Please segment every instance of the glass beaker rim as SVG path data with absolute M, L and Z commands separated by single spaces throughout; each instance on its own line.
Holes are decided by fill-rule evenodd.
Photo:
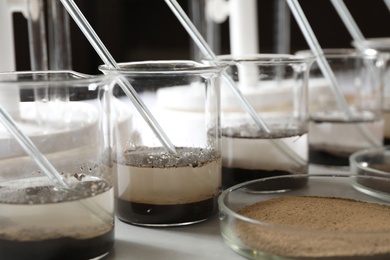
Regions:
M 364 40 L 358 41 L 351 41 L 352 45 L 356 47 L 359 46 L 367 48 L 381 48 L 390 49 L 390 37 L 378 37 L 374 38 L 365 38 Z
M 215 59 L 204 60 L 208 62 L 213 62 L 218 64 L 222 64 L 227 63 L 225 64 L 245 63 L 268 64 L 280 64 L 287 63 L 285 64 L 298 63 L 309 63 L 315 58 L 310 56 L 304 57 L 298 56 L 290 54 L 257 54 L 237 55 L 228 54 L 224 55 L 217 55 Z
M 338 58 L 357 57 L 374 57 L 378 56 L 379 52 L 369 49 L 364 50 L 360 50 L 353 48 L 324 48 L 326 49 L 322 49 L 323 55 L 324 57 L 329 58 Z M 305 50 L 301 50 L 296 52 L 295 55 L 298 56 L 302 57 L 306 57 L 310 56 L 315 57 L 314 53 L 309 49 Z
M 106 65 L 100 65 L 99 70 L 106 74 L 112 71 L 123 74 L 128 75 L 130 74 L 135 75 L 165 75 L 188 74 L 192 74 L 219 73 L 227 66 L 222 64 L 220 65 L 210 65 L 197 62 L 190 60 L 149 60 L 151 61 L 146 61 L 124 62 L 118 63 L 118 68 L 110 68 Z
M 40 85 L 44 83 L 50 83 L 50 85 L 62 84 L 66 83 L 66 85 L 77 83 L 77 85 L 89 84 L 109 79 L 113 76 L 99 75 L 94 75 L 86 74 L 78 72 L 71 70 L 43 70 L 41 71 L 20 71 L 0 72 L 0 83 L 15 84 L 27 83 L 32 86 L 36 85 Z

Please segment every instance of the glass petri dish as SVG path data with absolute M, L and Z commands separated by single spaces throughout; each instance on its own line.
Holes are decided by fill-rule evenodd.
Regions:
M 237 253 L 249 259 L 390 259 L 390 201 L 361 191 L 356 184 L 363 181 L 367 181 L 376 184 L 380 184 L 390 192 L 390 178 L 373 176 L 360 176 L 352 174 L 343 173 L 339 174 L 324 174 L 292 175 L 266 178 L 247 182 L 234 186 L 224 191 L 219 198 L 220 225 L 222 237 L 229 247 Z
M 352 174 L 360 175 L 365 176 L 375 176 L 379 177 L 390 178 L 390 145 L 381 147 L 366 149 L 356 152 L 350 156 L 350 170 Z M 373 196 L 384 199 L 390 200 L 390 190 L 386 183 L 383 183 L 379 180 L 375 179 L 359 179 L 356 183 L 356 188 L 360 189 L 361 191 Z

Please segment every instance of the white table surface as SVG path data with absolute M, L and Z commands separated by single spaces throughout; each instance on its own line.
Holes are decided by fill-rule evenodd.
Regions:
M 218 214 L 208 221 L 188 226 L 165 228 L 152 228 L 140 227 L 124 223 L 116 218 L 115 226 L 115 244 L 113 250 L 103 260 L 120 260 L 125 259 L 136 260 L 140 259 L 145 260 L 157 259 L 162 260 L 173 260 L 177 259 L 194 260 L 216 259 L 221 260 L 240 260 L 244 259 L 229 248 L 220 235 Z M 309 173 L 347 173 L 344 171 L 326 169 L 310 166 Z

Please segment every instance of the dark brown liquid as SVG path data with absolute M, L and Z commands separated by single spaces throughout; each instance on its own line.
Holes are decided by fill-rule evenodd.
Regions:
M 386 138 L 386 136 L 383 141 L 384 143 L 384 145 L 390 145 L 390 138 Z
M 208 219 L 217 211 L 217 195 L 209 199 L 193 203 L 182 204 L 166 205 L 148 204 L 132 202 L 120 199 L 116 199 L 116 214 L 119 219 L 125 222 L 138 225 L 171 225 L 196 222 Z
M 246 169 L 234 168 L 222 167 L 222 185 L 223 189 L 226 189 L 237 184 L 242 183 L 248 181 L 271 177 L 290 175 L 294 175 L 295 174 L 287 171 L 275 170 L 271 171 L 261 170 L 250 170 Z M 306 183 L 306 181 L 299 180 L 295 183 L 293 178 L 287 186 L 281 182 L 280 185 L 287 189 L 293 189 L 303 186 L 300 184 Z M 279 183 L 274 188 L 279 190 Z M 302 174 L 307 173 L 307 169 L 305 172 L 303 169 Z M 270 181 L 266 183 L 272 183 Z M 273 187 L 269 187 L 269 188 L 273 188 Z
M 94 258 L 106 254 L 114 246 L 114 228 L 112 230 L 100 236 L 87 239 L 77 239 L 65 237 L 61 238 L 38 241 L 23 241 L 0 239 L 0 259 L 3 260 L 61 260 L 82 260 Z
M 309 162 L 312 164 L 324 165 L 329 166 L 341 166 L 339 167 L 349 166 L 349 156 L 337 156 L 326 151 L 310 146 L 309 149 Z

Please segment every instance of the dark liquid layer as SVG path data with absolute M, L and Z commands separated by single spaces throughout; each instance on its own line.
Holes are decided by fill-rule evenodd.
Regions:
M 116 205 L 116 214 L 119 219 L 125 222 L 138 225 L 172 225 L 186 223 L 196 222 L 208 219 L 211 216 L 217 211 L 217 196 L 212 197 L 212 198 L 198 202 L 185 204 L 165 205 L 161 205 L 137 203 L 119 199 L 115 199 Z
M 386 138 L 385 136 L 384 141 L 384 145 L 390 145 L 390 138 Z
M 341 166 L 339 167 L 349 166 L 349 156 L 337 156 L 333 154 L 331 154 L 323 150 L 314 148 L 310 146 L 309 151 L 309 163 L 314 164 L 330 166 Z
M 0 239 L 0 259 L 3 260 L 47 260 L 51 259 L 62 260 L 66 260 L 70 259 L 75 260 L 82 260 L 94 258 L 106 254 L 114 246 L 114 228 L 112 230 L 100 236 L 87 239 L 61 238 L 38 241 L 13 241 L 2 239 Z
M 259 179 L 270 177 L 289 175 L 295 174 L 287 171 L 275 170 L 271 171 L 261 170 L 251 170 L 238 168 L 234 168 L 222 167 L 222 189 L 226 189 L 237 184 L 242 183 L 248 181 Z M 296 188 L 301 186 L 301 180 L 296 183 L 291 183 L 291 188 Z M 307 173 L 307 167 L 306 170 L 302 170 L 302 174 Z

